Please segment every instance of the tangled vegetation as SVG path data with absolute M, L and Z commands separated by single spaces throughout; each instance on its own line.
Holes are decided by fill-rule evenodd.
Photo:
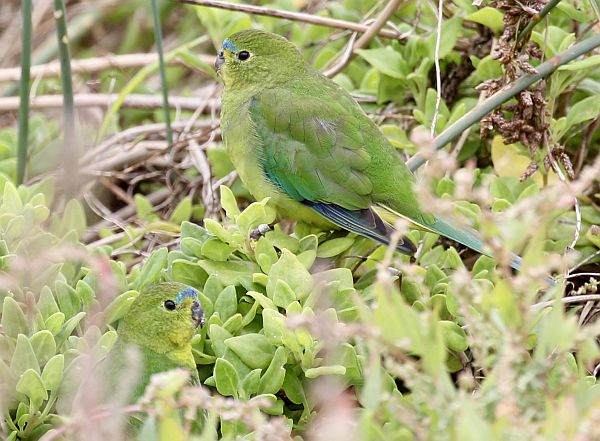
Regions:
M 66 1 L 66 15 L 52 12 L 52 2 L 35 2 L 28 18 L 33 21 L 31 80 L 18 90 L 24 54 L 14 43 L 21 32 L 21 11 L 28 1 L 7 0 L 0 5 L 0 91 L 0 435 L 7 440 L 235 440 L 589 440 L 600 439 L 599 335 L 600 285 L 600 57 L 600 9 L 596 0 L 448 1 L 439 3 L 409 0 L 255 1 L 246 12 L 158 1 L 157 15 L 163 35 L 155 34 L 151 1 Z M 254 201 L 237 177 L 221 141 L 219 127 L 220 85 L 211 65 L 224 37 L 251 26 L 288 36 L 314 65 L 351 93 L 406 159 L 417 154 L 428 161 L 417 172 L 419 201 L 437 214 L 451 213 L 477 228 L 496 258 L 485 257 L 433 234 L 398 225 L 419 247 L 415 258 L 405 257 L 360 236 L 280 219 L 269 200 Z M 185 369 L 157 374 L 139 401 L 128 400 L 132 371 L 116 374 L 123 390 L 106 395 L 107 380 L 94 369 L 117 341 L 120 321 L 137 295 L 158 281 L 178 281 L 198 289 L 206 321 L 191 342 L 201 385 L 190 384 Z M 62 18 L 67 29 L 73 93 L 65 92 L 64 53 L 55 43 Z M 515 86 L 549 62 L 553 67 L 550 75 L 517 92 Z M 32 108 L 19 120 L 19 101 L 26 88 Z M 510 270 L 510 252 L 523 255 L 523 270 Z M 474 123 L 460 125 L 487 103 L 495 104 Z M 155 40 L 160 37 L 166 66 L 162 80 Z M 556 275 L 557 285 L 544 290 L 546 274 Z

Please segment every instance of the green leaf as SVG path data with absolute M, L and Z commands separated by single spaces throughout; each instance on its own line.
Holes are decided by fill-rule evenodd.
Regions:
M 443 337 L 445 343 L 449 349 L 458 352 L 463 352 L 468 348 L 468 344 L 466 335 L 464 331 L 460 326 L 455 323 L 451 321 L 442 320 L 438 322 L 442 328 Z
M 567 114 L 566 130 L 577 124 L 597 118 L 600 113 L 600 95 L 599 95 L 586 98 L 578 102 L 571 107 Z
M 232 396 L 236 398 L 238 397 L 238 393 L 239 377 L 233 365 L 223 358 L 218 358 L 215 364 L 214 371 L 214 375 L 217 391 L 224 396 Z
M 36 333 L 30 337 L 30 342 L 37 359 L 40 366 L 44 366 L 48 361 L 52 357 L 56 354 L 56 345 L 53 334 L 47 330 L 41 330 Z
M 20 375 L 29 369 L 32 369 L 39 373 L 41 370 L 32 346 L 28 338 L 22 334 L 18 334 L 17 340 L 13 355 L 11 360 L 10 367 L 11 372 L 16 375 Z
M 46 329 L 50 331 L 53 335 L 57 335 L 60 331 L 65 321 L 65 316 L 62 312 L 58 312 L 53 314 L 45 320 L 45 325 Z
M 370 363 L 368 372 L 369 374 L 366 378 L 365 386 L 363 387 L 359 396 L 360 402 L 366 409 L 376 409 L 381 401 L 384 395 L 382 372 L 381 362 L 378 357 L 374 357 Z
M 276 283 L 274 291 L 272 294 L 272 299 L 274 304 L 279 307 L 286 308 L 293 302 L 296 301 L 296 296 L 294 292 L 284 280 L 279 279 Z
M 151 203 L 146 197 L 141 194 L 134 194 L 134 201 L 138 218 L 142 220 L 148 221 L 152 221 L 157 219 L 157 217 L 154 213 L 154 207 Z
M 223 262 L 227 260 L 227 259 L 236 248 L 225 243 L 215 237 L 211 237 L 203 243 L 201 250 L 202 256 L 203 256 L 211 260 Z
M 442 28 L 442 38 L 440 39 L 439 54 L 440 59 L 444 58 L 451 53 L 455 45 L 462 27 L 463 18 L 455 14 L 454 18 L 444 21 Z M 436 32 L 432 32 L 426 40 L 426 44 L 428 48 L 428 54 L 434 54 L 437 35 Z
M 216 300 L 214 304 L 215 311 L 218 312 L 222 320 L 225 321 L 235 314 L 237 312 L 238 302 L 235 286 L 229 285 L 220 293 Z
M 228 218 L 233 219 L 237 217 L 240 213 L 237 203 L 237 201 L 232 191 L 227 186 L 221 185 L 220 188 L 220 193 L 221 205 L 225 211 Z
M 232 338 L 232 334 L 230 333 L 222 327 L 212 323 L 209 327 L 209 331 L 208 333 L 214 354 L 218 357 L 224 357 L 225 352 L 227 348 L 225 340 Z
M 37 308 L 40 313 L 45 320 L 53 314 L 59 312 L 59 308 L 57 304 L 53 294 L 51 290 L 48 286 L 44 286 L 40 291 L 40 295 L 37 304 Z
M 208 233 L 205 229 L 198 225 L 191 222 L 185 222 L 181 223 L 181 235 L 183 239 L 188 237 L 196 239 L 202 242 L 209 237 Z
M 237 224 L 246 232 L 252 228 L 256 228 L 259 224 L 270 224 L 276 219 L 276 213 L 274 209 L 268 205 L 269 198 L 266 198 L 261 201 L 250 204 L 237 218 Z
M 4 298 L 2 312 L 1 322 L 2 332 L 7 336 L 15 338 L 20 334 L 29 334 L 29 327 L 27 323 L 27 319 L 19 305 L 12 297 L 8 296 Z
M 256 242 L 255 254 L 257 262 L 266 275 L 268 274 L 272 266 L 277 260 L 278 256 L 270 240 L 263 236 Z
M 593 15 L 589 15 L 584 12 L 579 10 L 573 5 L 569 3 L 565 2 L 560 2 L 556 5 L 557 9 L 563 12 L 570 18 L 574 20 L 579 21 L 583 23 L 589 23 L 592 19 Z
M 330 366 L 323 366 L 314 368 L 310 368 L 305 371 L 305 376 L 308 378 L 316 378 L 320 376 L 333 375 L 345 375 L 346 371 L 346 367 L 339 365 L 334 365 Z
M 202 247 L 204 242 L 192 237 L 182 237 L 180 244 L 181 251 L 188 256 L 192 257 L 201 258 L 203 257 L 202 251 Z
M 409 72 L 408 66 L 402 55 L 389 46 L 384 47 L 386 48 L 368 49 L 360 49 L 356 50 L 357 54 L 364 59 L 376 69 L 381 72 L 391 77 L 399 79 L 404 79 Z
M 3 211 L 16 213 L 22 209 L 23 205 L 22 201 L 16 188 L 11 182 L 6 182 L 4 188 L 2 202 L 1 208 L 2 206 Z
M 261 369 L 254 369 L 247 374 L 243 380 L 240 386 L 240 397 L 247 400 L 258 393 L 259 383 L 260 379 Z
M 83 207 L 79 201 L 75 199 L 71 199 L 67 204 L 64 211 L 61 228 L 64 234 L 68 233 L 71 229 L 76 232 L 78 238 L 84 234 L 87 227 L 87 223 Z
M 168 250 L 165 246 L 157 249 L 152 252 L 146 261 L 141 272 L 136 281 L 136 286 L 139 291 L 141 291 L 153 284 L 159 281 L 162 275 L 163 271 L 167 264 L 168 254 Z
M 516 297 L 516 293 L 510 288 L 504 280 L 497 278 L 496 277 L 494 290 L 491 293 L 489 300 L 493 306 L 497 309 L 506 326 L 513 329 L 517 329 L 522 322 L 521 311 Z
M 317 257 L 324 258 L 328 258 L 333 257 L 339 255 L 351 247 L 354 243 L 355 239 L 350 237 L 342 237 L 329 240 L 325 242 L 318 247 L 317 253 Z
M 84 280 L 78 280 L 75 288 L 76 294 L 80 299 L 82 303 L 84 311 L 88 309 L 94 302 L 96 296 L 94 291 L 90 285 Z
M 269 341 L 264 335 L 255 333 L 250 333 L 230 338 L 224 341 L 225 345 L 229 348 L 248 366 L 252 369 L 265 369 L 270 363 L 274 355 L 275 349 Z
M 254 262 L 247 261 L 214 262 L 207 260 L 200 260 L 198 263 L 208 275 L 214 275 L 224 285 L 241 285 L 247 287 L 252 287 L 252 274 L 256 272 L 260 272 L 260 268 Z
M 202 288 L 208 278 L 208 275 L 198 263 L 192 262 L 182 259 L 175 259 L 171 266 L 171 274 L 174 280 L 191 286 L 198 289 Z
M 76 290 L 61 280 L 57 280 L 55 283 L 55 291 L 58 302 L 60 306 L 60 310 L 65 314 L 66 319 L 71 318 L 81 310 L 81 301 L 78 296 Z
M 24 394 L 30 399 L 31 404 L 34 409 L 39 409 L 44 400 L 48 399 L 46 388 L 38 372 L 32 369 L 27 369 L 21 376 L 16 386 L 17 392 Z
M 185 221 L 189 221 L 192 215 L 192 200 L 191 196 L 186 196 L 179 202 L 169 218 L 170 221 L 177 224 L 180 224 Z
M 280 258 L 271 268 L 269 275 L 269 282 L 267 285 L 267 292 L 270 298 L 274 296 L 276 291 L 277 281 L 281 280 L 285 281 L 296 295 L 296 299 L 302 299 L 309 294 L 314 284 L 311 275 L 295 255 L 286 249 L 283 249 Z
M 559 71 L 575 71 L 587 69 L 594 68 L 600 64 L 600 55 L 591 55 L 581 60 L 572 62 L 568 64 L 563 65 L 558 68 Z
M 105 319 L 107 324 L 110 324 L 124 317 L 124 316 L 131 306 L 131 305 L 135 299 L 139 295 L 139 291 L 131 290 L 124 293 L 116 297 L 107 307 L 105 311 Z
M 262 377 L 260 379 L 260 383 L 258 389 L 258 393 L 263 394 L 277 394 L 281 388 L 283 384 L 286 372 L 284 366 L 287 361 L 287 350 L 281 346 L 277 348 L 269 366 Z
M 473 13 L 466 16 L 465 19 L 466 20 L 481 24 L 491 29 L 496 35 L 503 27 L 503 14 L 497 9 L 490 7 L 485 7 Z
M 301 382 L 296 375 L 291 372 L 289 369 L 286 373 L 283 385 L 283 389 L 285 393 L 289 400 L 296 404 L 303 404 L 307 401 L 303 386 Z
M 56 335 L 55 339 L 58 347 L 63 342 L 70 336 L 81 320 L 85 317 L 86 313 L 84 312 L 80 312 L 68 320 L 66 322 L 63 326 L 60 332 Z

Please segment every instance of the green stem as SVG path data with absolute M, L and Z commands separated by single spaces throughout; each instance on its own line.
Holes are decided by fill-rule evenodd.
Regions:
M 484 116 L 536 82 L 552 73 L 559 67 L 600 46 L 600 33 L 574 45 L 563 52 L 556 55 L 544 63 L 540 64 L 536 69 L 538 73 L 525 75 L 517 80 L 509 87 L 499 91 L 486 99 L 438 135 L 434 140 L 434 145 L 437 150 L 441 149 L 447 144 L 455 139 L 465 130 L 476 123 Z M 408 167 L 413 171 L 417 169 L 427 161 L 419 155 L 414 155 L 407 163 Z
M 61 78 L 63 98 L 63 116 L 64 138 L 63 152 L 64 184 L 65 191 L 67 198 L 72 197 L 77 187 L 77 157 L 74 104 L 72 78 L 66 17 L 66 8 L 63 0 L 54 0 L 54 14 L 56 21 L 58 48 L 61 70 Z
M 22 21 L 23 25 L 22 36 L 21 65 L 21 76 L 19 88 L 19 95 L 20 99 L 19 106 L 19 117 L 17 163 L 16 183 L 19 185 L 23 183 L 25 179 L 25 173 L 27 160 L 29 121 L 30 75 L 32 46 L 31 42 L 32 30 L 32 0 L 23 0 L 22 5 Z
M 517 39 L 517 43 L 521 41 L 526 37 L 527 37 L 535 25 L 537 25 L 557 4 L 562 0 L 550 0 L 541 10 L 539 13 L 532 17 L 528 23 L 518 35 Z
M 152 8 L 153 12 L 154 30 L 155 41 L 159 59 L 159 67 L 161 82 L 161 86 L 163 102 L 163 109 L 166 127 L 167 129 L 167 141 L 170 146 L 173 142 L 173 136 L 170 117 L 170 108 L 168 100 L 168 89 L 165 64 L 163 52 L 161 24 L 157 0 L 151 0 Z

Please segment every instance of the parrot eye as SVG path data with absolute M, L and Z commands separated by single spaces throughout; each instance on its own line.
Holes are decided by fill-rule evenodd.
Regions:
M 242 61 L 245 61 L 249 59 L 250 57 L 250 53 L 247 51 L 240 51 L 237 56 L 238 59 Z
M 175 310 L 176 306 L 175 302 L 171 300 L 166 300 L 164 303 L 164 305 L 165 309 L 170 310 L 170 311 Z

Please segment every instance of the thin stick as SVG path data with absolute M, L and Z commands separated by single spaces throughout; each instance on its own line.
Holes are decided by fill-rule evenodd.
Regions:
M 600 250 L 599 250 L 588 256 L 580 261 L 574 266 L 570 268 L 568 272 L 571 273 L 576 269 L 580 267 L 589 262 L 600 255 Z
M 341 71 L 352 59 L 356 50 L 367 46 L 371 40 L 375 37 L 386 23 L 390 16 L 393 15 L 402 0 L 390 0 L 378 16 L 369 27 L 367 31 L 354 43 L 355 33 L 350 41 L 348 48 L 341 61 L 323 73 L 325 75 L 331 77 Z
M 54 0 L 54 16 L 56 20 L 59 55 L 61 66 L 61 73 L 62 91 L 64 104 L 63 106 L 64 144 L 63 151 L 64 171 L 65 193 L 68 199 L 73 194 L 76 187 L 77 175 L 77 160 L 76 156 L 77 152 L 76 143 L 74 103 L 72 79 L 70 64 L 69 43 L 67 29 L 65 4 L 63 0 Z M 71 186 L 66 184 L 71 182 Z
M 519 42 L 529 35 L 534 26 L 538 24 L 561 0 L 550 0 L 540 11 L 539 13 L 532 16 L 530 20 L 520 33 L 519 33 L 516 41 Z
M 153 53 L 139 53 L 135 54 L 113 55 L 75 60 L 71 60 L 71 69 L 73 74 L 89 74 L 110 69 L 123 69 L 143 67 L 149 65 L 158 61 L 158 55 Z M 44 78 L 58 76 L 60 73 L 60 62 L 52 62 L 50 63 L 31 66 L 31 76 L 35 78 Z M 21 67 L 12 67 L 8 68 L 0 69 L 0 82 L 19 81 L 21 77 Z M 202 61 L 209 64 L 214 62 L 214 56 L 201 54 L 197 57 Z M 168 64 L 184 64 L 180 59 L 176 58 L 168 61 Z
M 84 93 L 73 95 L 75 107 L 108 107 L 117 101 L 120 95 L 116 94 L 89 94 Z M 133 108 L 150 109 L 162 108 L 162 99 L 160 96 L 140 94 L 129 94 L 123 102 L 122 106 Z M 33 109 L 56 108 L 62 108 L 64 104 L 64 98 L 60 95 L 42 95 L 31 98 L 29 106 Z M 183 110 L 192 111 L 196 109 L 202 101 L 202 98 L 172 96 L 169 98 L 170 106 Z M 0 111 L 13 111 L 19 109 L 19 97 L 4 97 L 0 99 Z M 220 105 L 220 100 L 216 99 L 209 99 L 209 105 Z
M 441 71 L 439 59 L 439 53 L 442 29 L 443 11 L 443 0 L 439 0 L 437 14 L 437 31 L 434 55 L 434 59 L 436 79 L 436 86 L 437 92 L 434 115 L 433 115 L 430 133 L 433 138 L 435 135 L 435 129 L 437 122 L 441 100 L 442 87 L 441 82 Z
M 434 145 L 437 150 L 441 149 L 447 144 L 459 136 L 465 130 L 469 127 L 475 124 L 484 116 L 488 113 L 513 97 L 517 94 L 541 79 L 549 75 L 559 67 L 594 49 L 600 45 L 600 34 L 598 34 L 578 43 L 561 53 L 556 55 L 536 68 L 537 73 L 525 75 L 503 90 L 499 91 L 488 98 L 474 108 L 437 136 L 434 140 Z M 414 155 L 407 163 L 408 167 L 413 171 L 417 169 L 427 161 L 419 155 Z
M 230 3 L 225 1 L 215 0 L 177 0 L 182 3 L 199 6 L 212 7 L 216 8 L 243 12 L 253 14 L 280 18 L 295 21 L 303 22 L 321 26 L 347 30 L 355 32 L 364 33 L 368 32 L 369 26 L 348 21 L 302 13 L 279 10 L 240 3 Z M 384 38 L 397 39 L 401 34 L 393 30 L 381 29 L 377 35 Z
M 29 124 L 30 75 L 32 43 L 31 45 L 32 27 L 32 0 L 23 0 L 22 5 L 22 20 L 23 24 L 22 35 L 21 68 L 23 74 L 20 80 L 19 93 L 20 97 L 18 139 L 17 166 L 16 181 L 17 185 L 22 184 L 25 178 L 25 174 L 27 159 Z
M 161 82 L 161 89 L 163 101 L 163 110 L 167 132 L 166 140 L 169 144 L 173 144 L 173 135 L 171 127 L 171 120 L 169 102 L 169 97 L 165 63 L 163 50 L 161 25 L 157 0 L 151 0 L 153 15 L 154 29 L 155 43 L 157 50 L 158 56 L 159 70 Z
M 587 294 L 585 295 L 579 295 L 564 297 L 560 298 L 559 301 L 565 304 L 584 302 L 591 301 L 600 301 L 600 294 Z M 548 301 L 537 303 L 531 306 L 533 308 L 542 308 L 546 307 L 551 306 L 555 303 L 555 300 Z
M 581 231 L 582 217 L 577 196 L 577 195 L 573 190 L 566 177 L 560 168 L 556 160 L 553 155 L 551 146 L 548 146 L 547 150 L 551 165 L 553 169 L 559 178 L 560 181 L 562 181 L 566 188 L 571 194 L 574 201 L 574 205 L 576 216 L 576 225 L 573 240 L 567 248 L 567 252 L 570 248 L 570 250 L 574 250 L 577 243 L 579 239 Z

